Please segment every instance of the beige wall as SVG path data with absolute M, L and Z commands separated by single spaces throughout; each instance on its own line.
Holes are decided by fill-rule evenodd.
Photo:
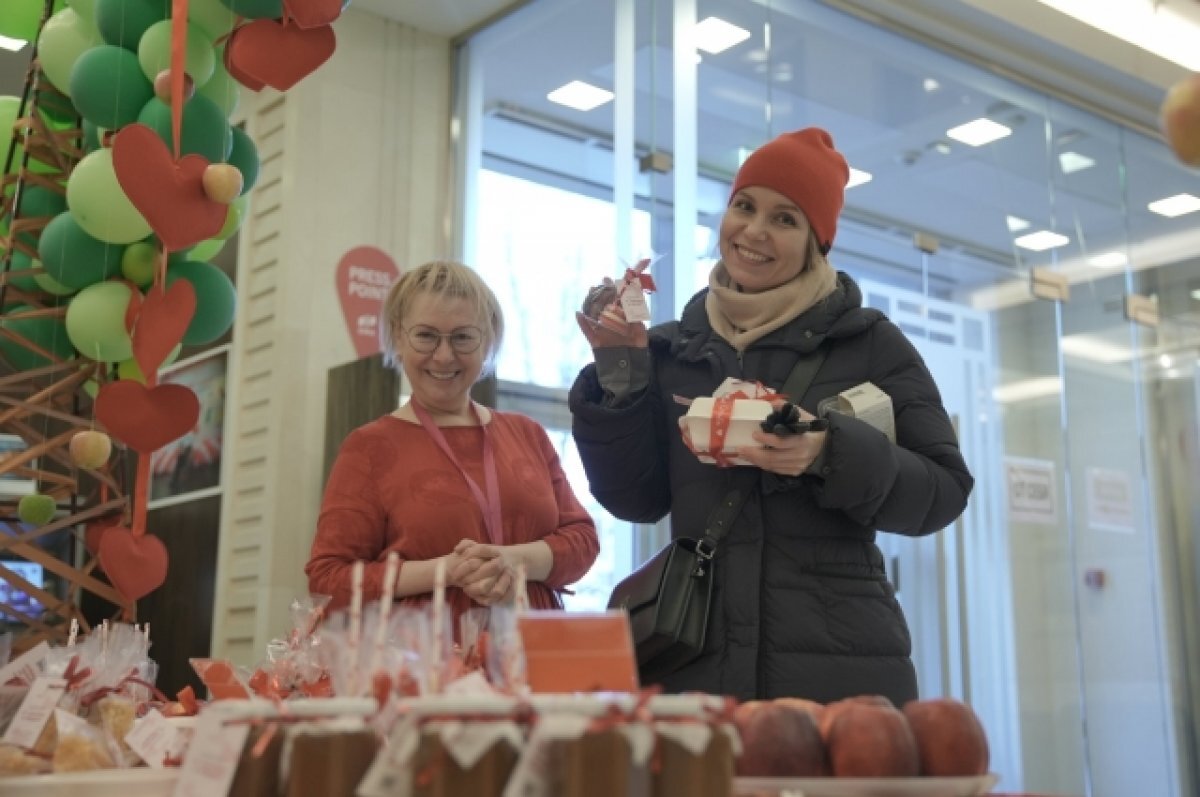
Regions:
M 445 230 L 449 185 L 451 50 L 448 40 L 351 8 L 337 22 L 338 47 L 333 59 L 286 93 L 245 94 L 242 110 L 250 136 L 257 142 L 263 167 L 240 238 L 238 311 L 230 366 L 223 504 L 212 652 L 247 666 L 262 660 L 268 640 L 289 633 L 289 602 L 308 593 L 303 568 L 313 536 L 321 492 L 326 375 L 329 368 L 356 358 L 336 295 L 335 268 L 342 255 L 354 246 L 374 245 L 390 253 L 400 268 L 451 252 Z

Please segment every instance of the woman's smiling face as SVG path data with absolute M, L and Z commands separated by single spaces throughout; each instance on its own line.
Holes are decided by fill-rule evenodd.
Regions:
M 457 351 L 452 343 L 455 336 L 478 335 L 482 326 L 471 303 L 461 298 L 442 297 L 425 291 L 416 295 L 404 316 L 402 328 L 396 330 L 396 349 L 405 375 L 411 387 L 412 397 L 425 407 L 449 413 L 461 412 L 470 404 L 469 390 L 481 376 L 488 349 L 487 341 L 483 340 L 470 352 Z M 419 351 L 413 344 L 413 335 L 429 340 L 439 335 L 435 348 L 428 352 Z
M 738 191 L 731 199 L 720 225 L 719 247 L 723 262 L 733 282 L 747 293 L 755 293 L 775 288 L 795 278 L 806 267 L 811 229 L 803 212 L 785 196 L 771 189 L 760 186 L 749 186 Z

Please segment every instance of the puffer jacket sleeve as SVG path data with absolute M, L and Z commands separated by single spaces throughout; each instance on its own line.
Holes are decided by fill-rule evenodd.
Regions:
M 897 440 L 893 445 L 881 432 L 859 420 L 832 412 L 825 451 L 825 464 L 815 486 L 817 501 L 825 508 L 840 509 L 858 523 L 881 530 L 915 536 L 935 532 L 951 524 L 964 510 L 974 481 L 961 454 L 954 429 L 931 374 L 914 346 L 894 324 L 885 320 L 873 325 L 869 368 L 872 382 L 892 398 Z
M 597 378 L 594 364 L 589 364 L 579 374 L 569 392 L 569 407 L 573 417 L 572 431 L 589 483 L 591 493 L 611 514 L 626 521 L 652 523 L 662 518 L 670 509 L 671 501 L 667 461 L 668 444 L 664 436 L 664 416 L 656 381 L 652 376 L 649 386 L 625 406 L 609 407 L 604 405 L 604 391 Z

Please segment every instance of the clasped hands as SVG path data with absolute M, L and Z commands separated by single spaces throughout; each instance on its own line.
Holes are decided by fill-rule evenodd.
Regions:
M 448 585 L 459 587 L 476 602 L 485 606 L 492 606 L 498 603 L 509 602 L 514 598 L 517 580 L 518 557 L 507 547 L 482 543 L 469 539 L 462 539 L 447 558 L 446 576 Z

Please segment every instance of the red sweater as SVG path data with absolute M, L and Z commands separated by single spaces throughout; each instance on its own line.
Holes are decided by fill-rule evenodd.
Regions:
M 349 604 L 352 563 L 365 560 L 363 602 L 380 598 L 387 553 L 397 551 L 401 562 L 427 560 L 449 554 L 463 537 L 488 543 L 483 515 L 464 478 L 421 426 L 389 415 L 354 430 L 343 443 L 328 479 L 309 561 L 305 568 L 311 593 L 332 595 L 330 610 Z M 497 462 L 504 545 L 544 540 L 553 552 L 553 567 L 544 581 L 527 584 L 531 608 L 551 608 L 559 605 L 554 591 L 577 581 L 588 571 L 599 553 L 599 542 L 593 521 L 573 493 L 552 444 L 541 426 L 523 415 L 493 411 L 489 427 Z M 481 426 L 442 427 L 447 443 L 478 485 L 484 486 Z M 449 587 L 446 596 L 456 618 L 475 603 L 460 589 Z M 416 603 L 429 601 L 430 594 L 404 599 Z

